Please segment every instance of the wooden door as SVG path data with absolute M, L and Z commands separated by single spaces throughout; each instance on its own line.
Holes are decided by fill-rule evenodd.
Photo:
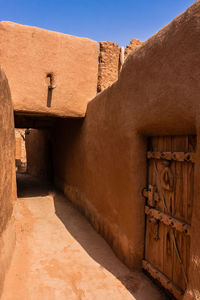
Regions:
M 162 137 L 153 137 L 149 138 L 147 155 L 148 165 L 148 188 L 143 190 L 143 194 L 146 198 L 145 212 L 146 218 L 145 249 L 145 256 L 143 262 L 143 267 L 151 276 L 157 280 L 178 299 L 182 298 L 187 286 L 190 249 L 190 242 L 191 222 L 194 192 L 194 175 L 196 140 L 196 136 L 164 136 Z

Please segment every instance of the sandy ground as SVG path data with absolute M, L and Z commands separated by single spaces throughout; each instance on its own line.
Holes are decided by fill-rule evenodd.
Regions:
M 132 272 L 119 261 L 110 248 L 100 235 L 95 232 L 84 216 L 82 216 L 62 194 L 51 192 L 45 184 L 39 185 L 37 181 L 30 178 L 25 179 L 25 175 L 20 175 L 18 187 L 19 195 L 16 211 L 16 215 L 17 243 L 11 266 L 6 278 L 2 300 L 100 300 L 156 300 L 167 299 L 157 287 L 142 273 Z

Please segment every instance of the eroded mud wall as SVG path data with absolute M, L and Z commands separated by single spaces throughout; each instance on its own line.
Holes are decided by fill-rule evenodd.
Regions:
M 120 48 L 117 43 L 115 43 L 108 41 L 104 41 L 106 42 L 100 42 L 99 67 L 98 65 L 98 77 L 97 92 L 101 92 L 102 91 L 109 86 L 118 79 L 119 72 L 121 67 L 120 58 Z M 131 52 L 143 43 L 141 41 L 137 39 L 132 39 L 129 45 L 126 46 L 124 53 L 124 59 L 126 59 Z
M 151 136 L 197 134 L 197 152 L 195 164 L 195 175 L 191 243 L 189 267 L 188 288 L 183 299 L 199 299 L 200 291 L 200 203 L 199 199 L 200 189 L 200 146 L 199 142 L 200 126 L 200 107 L 199 100 L 200 86 L 199 73 L 200 59 L 199 55 L 200 43 L 200 1 L 197 1 L 183 14 L 174 20 L 132 53 L 127 58 L 120 74 L 118 81 L 98 95 L 88 106 L 86 117 L 83 122 L 72 120 L 60 121 L 56 128 L 55 139 L 56 154 L 55 159 L 55 172 L 57 184 L 64 192 L 86 215 L 94 226 L 106 239 L 120 258 L 128 265 L 134 268 L 141 265 L 144 247 L 144 223 L 145 219 L 144 208 L 145 201 L 142 195 L 142 190 L 146 185 L 147 166 L 146 153 L 146 137 Z
M 143 43 L 143 42 L 137 39 L 132 39 L 129 44 L 129 45 L 126 46 L 124 53 L 125 59 L 127 58 L 130 53 L 138 47 L 142 45 Z
M 16 197 L 15 161 L 15 137 L 14 130 L 13 111 L 10 92 L 7 80 L 1 68 L 0 69 L 0 136 L 0 164 L 1 168 L 0 175 L 0 296 L 2 291 L 5 275 L 10 263 L 15 241 L 14 221 L 12 216 L 13 212 L 13 208 Z
M 102 91 L 109 86 L 115 81 L 116 81 L 118 77 L 119 67 L 119 60 L 120 48 L 119 48 L 117 43 L 115 43 L 107 41 L 108 42 L 100 42 L 99 67 L 98 65 L 98 79 L 97 92 L 101 92 Z

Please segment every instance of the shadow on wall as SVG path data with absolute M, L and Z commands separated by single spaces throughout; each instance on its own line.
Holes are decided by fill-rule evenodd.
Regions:
M 84 216 L 82 216 L 80 225 L 80 213 L 73 205 L 70 201 L 66 201 L 66 198 L 60 193 L 54 194 L 54 200 L 55 212 L 57 216 L 62 222 L 66 228 L 70 233 L 78 242 L 84 249 L 88 254 L 91 257 L 101 266 L 106 269 L 114 275 L 126 288 L 137 300 L 144 299 L 141 295 L 141 298 L 138 293 L 139 285 L 141 289 L 141 282 L 148 283 L 148 279 L 146 279 L 142 273 L 137 271 L 133 273 L 116 257 L 114 253 L 106 242 L 92 227 Z M 164 293 L 162 299 L 166 299 Z

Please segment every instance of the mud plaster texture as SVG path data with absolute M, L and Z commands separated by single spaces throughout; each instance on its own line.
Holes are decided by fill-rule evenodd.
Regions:
M 14 164 L 15 160 L 15 141 L 14 128 L 13 111 L 11 99 L 10 91 L 6 77 L 4 73 L 0 67 L 0 164 L 1 168 L 0 175 L 0 294 L 1 296 L 5 275 L 9 266 L 15 242 L 15 233 L 13 215 L 13 208 L 16 198 L 16 191 L 15 168 Z
M 22 113 L 41 114 L 63 116 L 84 116 L 87 104 L 96 94 L 98 63 L 98 43 L 89 39 L 77 37 L 28 26 L 21 25 L 10 22 L 0 22 L 0 64 L 3 68 L 8 78 L 13 100 L 14 110 Z M 53 78 L 52 83 L 57 88 L 49 90 L 50 78 L 47 78 L 47 74 L 52 74 Z
M 27 156 L 27 173 L 30 175 L 41 178 L 45 180 L 50 180 L 52 173 L 52 160 L 50 151 L 51 149 L 51 143 L 49 134 L 48 130 L 44 130 L 30 129 L 28 134 L 26 134 L 25 139 L 26 150 Z
M 97 92 L 101 92 L 102 91 L 106 88 L 113 84 L 118 78 L 119 73 L 120 69 L 120 48 L 117 43 L 109 42 L 111 41 L 107 41 L 105 42 L 100 42 L 99 67 L 98 65 L 98 77 Z M 126 59 L 131 52 L 143 43 L 140 40 L 136 39 L 132 39 L 129 45 L 126 46 L 124 54 L 124 58 Z
M 109 299 L 112 300 L 153 300 L 163 300 L 166 298 L 149 279 L 143 274 L 139 272 L 132 272 L 118 260 L 108 245 L 94 230 L 87 221 L 72 205 L 63 195 L 56 193 L 50 193 L 43 183 L 38 184 L 37 179 L 18 174 L 18 190 L 20 193 L 18 200 L 16 212 L 16 223 L 17 239 L 16 248 L 8 275 L 6 279 L 2 300 L 95 300 Z
M 123 67 L 118 80 L 89 103 L 85 121 L 60 121 L 57 127 L 55 136 L 56 154 L 55 161 L 56 181 L 71 201 L 77 204 L 88 217 L 93 225 L 106 239 L 120 258 L 128 265 L 133 268 L 140 267 L 143 255 L 144 235 L 144 199 L 141 192 L 146 185 L 147 165 L 146 159 L 147 137 L 158 135 L 180 135 L 197 134 L 197 153 L 195 167 L 195 181 L 194 185 L 195 193 L 193 208 L 189 279 L 188 288 L 183 299 L 200 299 L 200 203 L 199 199 L 200 189 L 200 145 L 199 141 L 200 127 L 200 104 L 199 100 L 200 90 L 200 62 L 199 58 L 200 40 L 200 2 L 196 1 L 191 7 L 130 54 Z

